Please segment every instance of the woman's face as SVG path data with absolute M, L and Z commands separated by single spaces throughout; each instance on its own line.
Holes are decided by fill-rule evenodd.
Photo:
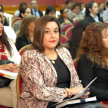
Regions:
M 34 32 L 35 22 L 31 22 L 28 27 L 29 32 Z
M 98 8 L 99 10 L 98 5 L 97 3 L 94 3 L 92 7 L 93 8 L 89 8 L 90 13 L 93 14 L 98 14 Z
M 47 50 L 53 50 L 57 45 L 59 41 L 59 28 L 56 22 L 48 22 L 46 26 L 43 40 L 43 45 L 46 51 Z
M 53 11 L 48 14 L 50 16 L 56 17 L 55 11 Z
M 99 7 L 99 8 L 101 11 L 104 10 L 104 3 L 101 3 Z
M 76 6 L 72 11 L 73 13 L 78 14 L 79 14 L 80 10 L 80 6 Z
M 67 8 L 65 9 L 64 10 L 62 15 L 64 18 L 68 18 L 69 16 L 69 12 Z
M 3 25 L 2 22 L 2 18 L 0 16 L 0 36 L 2 36 Z
M 24 17 L 32 15 L 31 14 L 31 9 L 29 8 L 27 8 L 24 14 L 22 12 L 22 16 L 24 19 Z
M 108 27 L 107 30 L 105 28 L 102 32 L 102 39 L 104 44 L 107 49 L 108 47 Z

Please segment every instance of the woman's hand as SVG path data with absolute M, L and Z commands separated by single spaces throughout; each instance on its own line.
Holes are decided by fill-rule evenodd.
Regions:
M 90 91 L 88 91 L 89 89 L 88 87 L 87 93 L 86 91 L 83 96 L 80 98 L 88 98 L 90 93 Z
M 0 69 L 7 70 L 9 70 L 13 72 L 19 72 L 19 66 L 16 64 L 10 63 L 8 64 L 0 65 Z
M 83 87 L 81 86 L 77 86 L 79 87 L 75 86 L 77 87 L 71 88 L 69 90 L 69 95 L 75 95 L 79 93 L 79 92 L 83 90 Z

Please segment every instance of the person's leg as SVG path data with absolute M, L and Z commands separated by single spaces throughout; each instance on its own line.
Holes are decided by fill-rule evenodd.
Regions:
M 13 108 L 16 108 L 17 99 L 16 86 L 16 80 L 12 80 L 9 86 L 10 86 L 12 95 L 12 98 Z
M 9 107 L 13 107 L 12 97 L 12 93 L 10 88 L 8 87 L 2 87 L 4 88 L 0 88 L 0 105 Z

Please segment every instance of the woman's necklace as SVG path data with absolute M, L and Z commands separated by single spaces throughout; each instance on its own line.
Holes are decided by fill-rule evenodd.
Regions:
M 49 60 L 54 64 L 55 64 L 55 60 Z

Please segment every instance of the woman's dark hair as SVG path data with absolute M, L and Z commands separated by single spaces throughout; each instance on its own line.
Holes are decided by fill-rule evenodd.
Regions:
M 56 47 L 56 48 L 61 47 L 61 32 L 59 23 L 57 18 L 56 18 L 52 16 L 44 15 L 46 16 L 43 16 L 36 21 L 35 26 L 34 33 L 33 42 L 31 48 L 32 49 L 38 50 L 41 54 L 42 51 L 43 53 L 45 49 L 43 45 L 43 40 L 45 32 L 45 29 L 48 22 L 54 22 L 58 25 L 59 37 L 59 41 Z
M 3 13 L 5 12 L 1 9 L 0 8 L 0 12 L 4 12 Z
M 8 38 L 7 40 L 7 35 L 5 33 L 3 28 L 2 32 L 2 36 L 0 36 L 0 42 L 2 43 L 2 47 L 3 49 L 5 44 L 5 46 L 9 52 L 11 57 L 12 55 L 12 49 L 10 44 L 9 43 Z M 0 15 L 1 20 L 2 18 L 2 16 Z
M 56 12 L 56 10 L 54 6 L 49 6 L 46 8 L 45 15 L 47 15 L 51 12 Z
M 0 5 L 2 8 L 3 11 L 3 7 L 0 3 Z
M 25 5 L 27 8 L 27 3 L 25 2 L 21 2 L 19 6 L 19 10 Z
M 73 2 L 71 0 L 67 0 L 65 3 L 66 5 L 70 3 L 71 2 Z
M 97 3 L 93 1 L 89 2 L 91 3 L 86 4 L 86 7 L 85 18 L 89 16 L 90 14 L 90 10 L 88 9 L 92 9 L 94 3 Z
M 27 11 L 25 10 L 29 7 L 22 7 L 20 10 L 20 12 L 19 17 L 23 18 L 21 14 L 23 13 L 23 14 Z
M 70 49 L 69 50 L 71 54 L 73 59 L 75 59 L 77 54 L 77 50 L 78 50 L 81 39 L 82 39 L 83 33 L 88 25 L 90 24 L 90 22 L 83 20 L 81 20 L 81 22 L 80 20 L 72 30 L 72 36 L 70 42 L 71 40 L 70 45 Z

